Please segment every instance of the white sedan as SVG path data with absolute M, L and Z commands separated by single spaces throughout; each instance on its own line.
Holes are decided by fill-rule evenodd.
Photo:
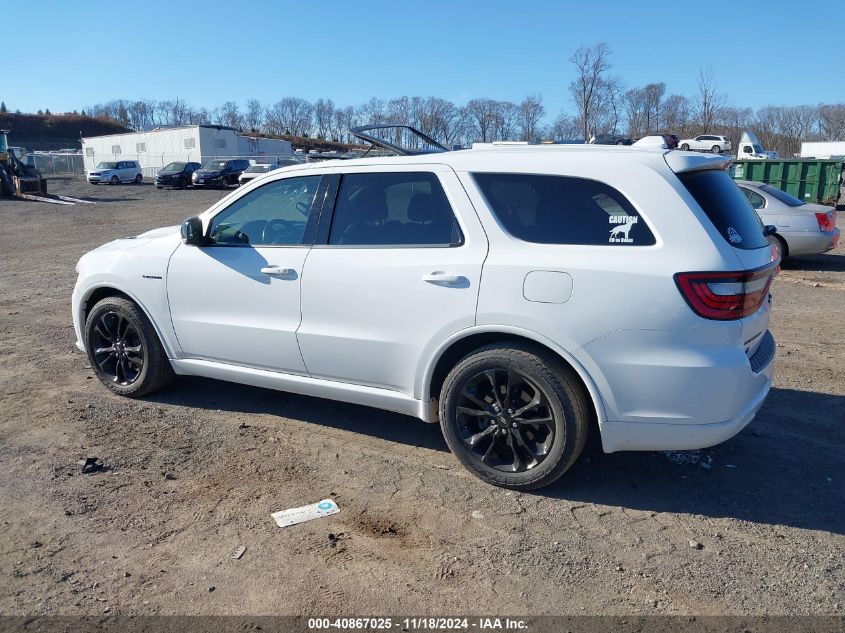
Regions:
M 816 204 L 808 204 L 793 196 L 769 184 L 749 181 L 737 181 L 737 185 L 757 212 L 764 224 L 777 226 L 777 233 L 769 238 L 782 258 L 795 255 L 808 255 L 824 253 L 833 249 L 837 245 L 841 232 L 836 226 L 837 211 L 832 207 Z

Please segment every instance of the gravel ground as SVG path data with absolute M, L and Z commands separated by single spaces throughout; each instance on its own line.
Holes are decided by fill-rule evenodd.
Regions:
M 149 184 L 93 187 L 80 180 L 51 180 L 53 192 L 96 199 L 96 207 L 1 200 L 0 355 L 0 499 L 3 523 L 0 551 L 0 614 L 437 614 L 844 614 L 845 592 L 845 251 L 789 262 L 775 283 L 773 327 L 779 351 L 774 389 L 754 423 L 730 442 L 700 452 L 602 454 L 594 440 L 575 467 L 555 485 L 530 495 L 489 487 L 469 475 L 448 453 L 438 427 L 378 410 L 202 379 L 181 378 L 165 390 L 139 402 L 118 398 L 99 385 L 74 343 L 69 307 L 76 259 L 86 251 L 108 240 L 177 222 L 206 208 L 223 194 L 217 191 L 158 191 Z M 269 513 L 332 496 L 343 510 L 333 517 L 285 529 L 276 527 Z M 99 456 L 107 470 L 81 475 L 79 459 Z M 238 561 L 229 556 L 239 544 L 248 548 Z

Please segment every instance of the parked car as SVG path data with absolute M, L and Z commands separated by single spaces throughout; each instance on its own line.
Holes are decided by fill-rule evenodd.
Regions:
M 87 177 L 88 182 L 95 185 L 100 183 L 115 184 L 131 182 L 140 183 L 143 181 L 143 175 L 138 162 L 133 160 L 125 160 L 121 161 L 112 161 L 100 162 L 93 171 L 88 172 Z
M 201 168 L 195 171 L 192 176 L 192 182 L 194 186 L 199 186 L 225 188 L 233 184 L 237 183 L 240 176 L 250 165 L 249 160 L 243 159 L 232 159 L 228 160 L 211 160 L 202 165 Z
M 674 149 L 678 148 L 680 140 L 678 136 L 674 134 L 662 134 L 663 137 L 668 149 Z
M 763 225 L 725 170 L 729 158 L 664 150 L 615 149 L 584 145 L 500 148 L 319 163 L 267 173 L 259 186 L 244 187 L 182 224 L 111 242 L 81 257 L 72 302 L 77 347 L 87 353 L 94 374 L 114 393 L 137 398 L 163 387 L 176 373 L 209 377 L 382 408 L 439 423 L 451 451 L 474 474 L 492 484 L 523 490 L 552 483 L 576 461 L 590 432 L 599 432 L 604 451 L 690 449 L 710 446 L 730 438 L 752 420 L 771 387 L 775 342 L 769 330 L 770 286 L 777 269 Z
M 684 151 L 693 150 L 702 150 L 709 151 L 715 154 L 719 154 L 725 151 L 730 151 L 732 146 L 730 138 L 725 136 L 713 135 L 700 135 L 693 138 L 687 139 L 682 139 L 679 144 L 679 149 Z
M 614 134 L 601 134 L 594 136 L 590 139 L 589 143 L 593 144 L 614 145 L 630 145 L 634 142 L 630 138 Z
M 166 186 L 171 187 L 186 188 L 191 182 L 193 173 L 201 167 L 199 163 L 193 162 L 171 162 L 158 172 L 155 178 L 155 185 L 159 190 Z
M 747 181 L 735 181 L 740 189 L 757 212 L 764 224 L 777 226 L 777 233 L 769 237 L 782 259 L 795 255 L 822 254 L 836 247 L 840 237 L 840 229 L 836 227 L 837 212 L 834 207 L 815 204 L 807 204 L 795 197 L 769 184 Z
M 258 164 L 250 165 L 240 176 L 238 179 L 238 184 L 242 185 L 252 180 L 257 177 L 275 170 L 282 166 L 277 163 L 260 163 Z

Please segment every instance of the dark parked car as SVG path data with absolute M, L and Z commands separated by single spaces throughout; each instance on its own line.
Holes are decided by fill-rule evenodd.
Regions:
M 211 160 L 202 165 L 202 167 L 193 173 L 192 181 L 195 186 L 204 186 L 224 188 L 237 183 L 240 176 L 250 165 L 249 161 L 244 159 L 232 159 L 228 160 Z
M 593 144 L 618 145 L 630 145 L 634 142 L 632 139 L 622 136 L 614 134 L 600 134 L 593 137 L 590 142 Z
M 668 149 L 676 149 L 678 146 L 680 140 L 678 136 L 674 134 L 662 134 L 664 140 Z
M 201 167 L 199 163 L 193 162 L 171 162 L 158 172 L 155 178 L 155 185 L 159 190 L 166 186 L 171 187 L 186 188 L 191 182 L 192 174 Z

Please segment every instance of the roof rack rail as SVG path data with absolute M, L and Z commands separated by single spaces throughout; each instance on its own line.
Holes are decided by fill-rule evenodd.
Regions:
M 373 147 L 379 147 L 400 156 L 416 155 L 449 151 L 447 148 L 424 133 L 408 125 L 390 124 L 382 124 L 354 127 L 349 130 L 350 134 L 366 142 L 371 143 Z M 402 147 L 373 135 L 369 132 L 390 129 L 406 130 L 431 148 L 412 148 Z

